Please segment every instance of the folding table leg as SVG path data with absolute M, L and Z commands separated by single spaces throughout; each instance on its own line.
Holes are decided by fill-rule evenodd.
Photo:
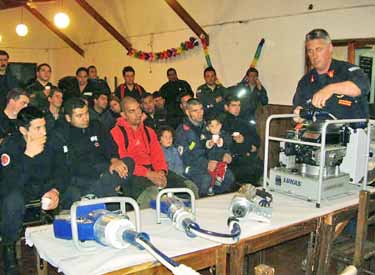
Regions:
M 40 275 L 48 275 L 48 262 L 44 261 L 46 260 L 41 259 L 36 249 L 34 249 L 34 250 L 36 257 L 36 262 L 37 274 Z

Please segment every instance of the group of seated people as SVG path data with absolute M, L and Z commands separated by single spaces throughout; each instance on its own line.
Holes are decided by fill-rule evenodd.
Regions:
M 228 89 L 217 83 L 216 72 L 211 66 L 204 71 L 205 83 L 198 88 L 195 98 L 188 82 L 177 79 L 176 70 L 172 68 L 167 71 L 168 81 L 157 92 L 149 93 L 140 85 L 134 82 L 135 70 L 128 66 L 123 69 L 124 82 L 111 93 L 105 80 L 98 79 L 95 66 L 77 69 L 76 77 L 64 77 L 56 87 L 50 83 L 51 68 L 47 63 L 37 66 L 37 79 L 24 89 L 15 87 L 8 91 L 5 102 L 0 114 L 1 198 L 1 232 L 4 245 L 3 254 L 6 270 L 17 269 L 14 254 L 14 244 L 22 227 L 23 216 L 26 202 L 36 198 L 50 198 L 48 209 L 69 209 L 72 203 L 89 194 L 100 197 L 121 195 L 135 198 L 142 209 L 149 207 L 150 200 L 155 199 L 160 189 L 168 187 L 186 187 L 192 190 L 197 198 L 234 191 L 243 183 L 257 184 L 262 173 L 262 163 L 257 154 L 260 143 L 255 126 L 255 110 L 258 104 L 267 104 L 267 93 L 257 78 L 258 72 L 251 68 L 247 74 L 247 81 Z

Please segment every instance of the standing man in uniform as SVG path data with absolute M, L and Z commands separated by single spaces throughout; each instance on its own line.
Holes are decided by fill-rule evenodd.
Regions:
M 15 244 L 19 237 L 20 229 L 22 228 L 25 205 L 28 201 L 43 198 L 48 198 L 51 200 L 47 210 L 51 210 L 57 207 L 59 202 L 59 184 L 52 179 L 51 166 L 51 155 L 45 146 L 46 140 L 46 124 L 43 113 L 34 107 L 30 106 L 23 109 L 18 113 L 17 120 L 19 127 L 19 131 L 6 139 L 2 145 L 0 150 L 1 160 L 1 171 L 2 175 L 0 184 L 1 196 L 1 227 L 4 271 L 5 275 L 19 275 L 15 250 Z
M 268 104 L 268 96 L 266 90 L 259 79 L 259 73 L 257 69 L 253 68 L 248 68 L 246 75 L 246 82 L 238 84 L 235 88 L 232 88 L 232 93 L 230 93 L 240 99 L 241 103 L 241 118 L 247 121 L 255 128 L 256 122 L 256 111 L 259 106 Z
M 140 102 L 142 94 L 146 92 L 144 88 L 140 85 L 136 83 L 135 82 L 135 72 L 134 68 L 130 66 L 123 67 L 122 74 L 125 82 L 121 84 L 115 89 L 114 93 L 121 101 L 125 96 L 130 96 L 134 98 Z
M 91 104 L 94 92 L 99 90 L 97 83 L 89 79 L 88 75 L 88 71 L 85 67 L 81 67 L 76 70 L 76 74 L 75 78 L 69 77 L 65 77 L 59 80 L 59 88 L 63 91 L 64 97 L 63 95 L 63 100 L 65 101 L 72 97 L 81 97 L 87 99 Z
M 191 97 L 194 97 L 194 94 L 188 82 L 184 80 L 180 80 L 175 69 L 170 67 L 167 71 L 168 82 L 167 82 L 161 87 L 159 91 L 161 95 L 165 100 L 166 108 L 168 117 L 167 118 L 168 122 L 173 128 L 177 128 L 180 122 L 176 117 L 180 117 L 184 115 L 181 111 L 179 107 L 179 101 L 181 93 L 189 92 L 191 95 Z
M 10 74 L 8 67 L 9 55 L 6 51 L 2 50 L 0 50 L 0 111 L 1 111 L 5 108 L 6 102 L 6 98 L 8 91 L 14 88 L 19 88 L 19 84 L 16 78 Z
M 46 63 L 42 63 L 37 66 L 36 79 L 34 82 L 29 85 L 26 89 L 30 95 L 30 105 L 34 106 L 42 110 L 46 109 L 49 105 L 47 99 L 51 91 L 53 85 L 50 81 L 51 74 L 52 70 L 50 65 Z
M 108 95 L 111 94 L 111 91 L 106 80 L 104 79 L 99 78 L 96 66 L 92 65 L 91 65 L 87 68 L 88 72 L 88 75 L 90 80 L 94 82 L 98 87 L 100 91 L 105 91 Z
M 224 98 L 227 94 L 227 89 L 220 84 L 216 83 L 217 79 L 216 72 L 213 67 L 209 67 L 204 70 L 204 76 L 205 84 L 199 86 L 197 90 L 196 95 L 202 104 L 204 108 L 204 113 L 206 118 L 212 116 L 216 116 L 220 114 L 224 111 Z
M 324 109 L 339 119 L 368 118 L 368 103 L 367 96 L 370 90 L 370 86 L 368 78 L 362 70 L 358 66 L 342 61 L 336 60 L 332 58 L 333 48 L 329 34 L 323 29 L 314 29 L 307 34 L 305 38 L 306 51 L 313 68 L 299 81 L 296 92 L 293 99 L 294 113 L 299 114 L 301 109 L 306 107 L 310 104 L 317 108 Z

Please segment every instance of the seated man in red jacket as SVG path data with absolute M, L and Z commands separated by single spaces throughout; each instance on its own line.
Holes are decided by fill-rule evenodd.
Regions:
M 135 166 L 132 180 L 129 183 L 124 191 L 125 195 L 132 197 L 137 200 L 141 208 L 147 208 L 151 199 L 155 199 L 159 188 L 172 187 L 185 187 L 189 188 L 198 196 L 198 188 L 193 182 L 182 177 L 169 170 L 161 147 L 156 134 L 152 129 L 144 125 L 142 121 L 142 111 L 140 105 L 137 100 L 131 97 L 125 97 L 121 102 L 121 108 L 124 116 L 118 119 L 116 125 L 111 131 L 114 140 L 118 146 L 118 151 L 120 158 L 126 157 L 130 157 L 135 161 Z

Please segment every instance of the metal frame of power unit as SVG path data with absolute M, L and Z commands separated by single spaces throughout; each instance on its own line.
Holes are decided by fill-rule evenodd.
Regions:
M 283 119 L 292 119 L 299 116 L 295 114 L 281 114 L 277 115 L 272 115 L 268 117 L 266 124 L 265 141 L 264 164 L 263 187 L 270 191 L 270 186 L 266 183 L 270 183 L 270 179 L 268 176 L 268 166 L 269 144 L 270 141 L 274 141 L 292 143 L 296 144 L 307 145 L 317 147 L 321 149 L 320 156 L 320 165 L 319 170 L 318 183 L 316 186 L 316 196 L 312 196 L 317 199 L 312 199 L 310 194 L 304 195 L 293 194 L 293 192 L 289 192 L 281 190 L 273 190 L 277 192 L 286 194 L 294 197 L 301 198 L 305 199 L 309 201 L 316 201 L 316 207 L 319 208 L 321 204 L 322 197 L 323 181 L 323 171 L 325 162 L 326 144 L 326 137 L 327 127 L 332 124 L 344 124 L 353 123 L 368 122 L 367 139 L 367 144 L 366 153 L 364 157 L 367 157 L 367 162 L 366 169 L 363 182 L 362 181 L 361 189 L 366 189 L 367 185 L 367 171 L 369 151 L 371 136 L 371 126 L 369 125 L 374 125 L 374 121 L 369 121 L 366 119 L 354 119 L 332 120 L 328 120 L 323 124 L 322 133 L 321 143 L 308 142 L 297 140 L 278 137 L 270 136 L 270 125 L 272 120 Z M 347 184 L 353 187 L 353 185 L 348 182 Z M 311 193 L 311 189 L 309 192 Z

